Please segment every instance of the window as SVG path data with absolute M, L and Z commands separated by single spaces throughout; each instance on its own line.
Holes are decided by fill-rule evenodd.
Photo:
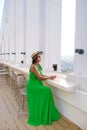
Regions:
M 74 55 L 74 50 L 75 34 L 75 14 L 76 0 L 62 0 L 62 24 L 61 39 L 61 64 L 60 66 L 61 72 L 69 72 L 73 71 Z

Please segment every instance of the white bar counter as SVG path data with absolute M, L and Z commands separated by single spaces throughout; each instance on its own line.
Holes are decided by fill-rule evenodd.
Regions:
M 29 68 L 28 67 L 24 67 L 23 65 L 23 67 L 18 64 L 13 64 L 8 62 L 2 61 L 0 61 L 0 63 L 8 67 L 10 68 L 8 69 L 11 69 L 20 73 L 22 73 L 27 76 L 28 76 L 29 72 Z
M 61 79 L 59 78 L 61 77 L 57 78 L 53 80 L 48 80 L 46 81 L 48 84 L 53 86 L 64 91 L 71 92 L 75 92 L 78 88 L 78 83 L 71 81 L 69 81 L 65 79 Z
M 47 80 L 44 82 L 59 89 L 64 90 L 62 91 L 75 92 L 78 88 L 78 83 L 64 79 L 60 78 L 59 74 L 57 73 L 59 72 L 43 72 L 44 75 L 56 75 L 57 76 L 56 79 L 52 80 Z M 19 64 L 15 64 L 7 63 L 3 61 L 0 63 L 2 63 L 6 66 L 7 66 L 12 69 L 13 69 L 18 72 L 21 73 L 23 73 L 26 77 L 27 78 L 28 78 L 29 72 L 29 68 L 22 66 L 24 67 L 17 65 Z

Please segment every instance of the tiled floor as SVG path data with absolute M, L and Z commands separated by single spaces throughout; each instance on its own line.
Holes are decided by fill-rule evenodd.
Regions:
M 18 119 L 17 117 L 17 113 L 18 107 L 17 102 L 15 100 L 11 90 L 8 86 L 8 85 L 3 84 L 2 86 L 0 83 L 0 130 L 81 130 L 81 129 L 70 121 L 66 119 L 66 118 L 62 116 L 62 118 L 58 121 L 53 122 L 52 125 L 48 125 L 48 126 L 41 125 L 37 127 L 31 126 L 27 124 L 27 116 L 23 115 L 22 117 Z

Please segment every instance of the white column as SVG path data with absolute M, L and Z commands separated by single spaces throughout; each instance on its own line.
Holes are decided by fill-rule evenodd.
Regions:
M 77 0 L 76 3 L 76 33 L 75 44 L 75 48 L 78 49 L 83 49 L 84 51 L 84 53 L 83 54 L 75 53 L 74 72 L 75 74 L 83 77 L 87 77 L 87 34 L 86 36 L 87 32 L 87 12 L 86 14 L 87 10 L 87 0 Z
M 4 23 L 4 24 L 3 37 L 2 44 L 3 44 L 2 48 L 3 52 L 2 51 L 3 55 L 2 56 L 5 61 L 6 59 L 6 53 L 5 55 L 6 51 L 5 49 L 6 47 L 6 23 Z
M 4 33 L 3 31 L 4 36 L 4 40 L 5 48 L 4 46 L 5 52 L 5 61 L 9 61 L 10 55 L 9 56 L 10 52 L 9 41 L 9 34 L 10 30 L 9 25 L 9 10 L 10 12 L 9 7 L 9 0 L 5 1 L 6 3 L 5 2 L 5 7 L 4 12 L 5 10 L 4 16 L 4 20 L 3 18 L 4 27 L 3 25 L 4 29 Z
M 59 0 L 47 0 L 46 3 L 46 22 L 45 20 L 46 24 L 46 39 L 45 43 L 46 41 L 45 45 L 46 43 L 45 50 L 45 68 L 52 68 L 52 67 L 53 64 L 57 64 L 59 66 L 60 61 L 60 57 L 61 47 L 60 48 L 61 42 L 61 2 L 63 1 Z
M 40 1 L 39 6 L 39 50 L 42 51 L 43 51 L 42 60 L 41 64 L 42 64 L 44 70 L 45 64 L 45 48 L 46 44 L 45 46 L 46 42 L 44 41 L 46 41 L 45 37 L 46 39 L 46 31 L 45 33 L 46 29 L 46 0 L 40 0 L 39 3 Z
M 39 0 L 27 0 L 26 5 L 27 3 L 27 7 L 25 8 L 27 8 L 27 12 L 26 21 L 27 22 L 26 25 L 26 42 L 27 46 L 26 44 L 27 51 L 26 49 L 27 53 L 27 64 L 30 65 L 31 63 L 31 55 L 34 51 L 38 51 L 39 49 Z
M 23 60 L 23 55 L 21 55 L 21 53 L 23 50 L 23 0 L 18 0 L 14 1 L 16 2 L 16 8 L 15 6 L 16 10 L 15 9 L 16 13 L 15 15 L 17 16 L 15 17 L 16 23 L 15 21 L 16 27 L 15 25 L 16 29 L 15 27 L 16 34 L 15 32 L 16 36 L 16 42 L 15 40 L 16 44 L 16 63 L 21 64 L 21 60 Z
M 3 36 L 2 43 L 2 60 L 5 60 L 5 54 L 4 56 L 5 50 L 5 45 L 4 38 Z
M 2 47 L 1 38 L 0 40 L 0 59 L 2 59 L 2 54 L 1 56 L 2 51 Z
M 6 19 L 4 24 L 5 28 L 4 32 L 5 40 L 4 38 L 5 45 L 5 49 L 4 47 L 5 51 L 5 60 L 8 61 L 9 61 L 9 56 L 11 56 L 7 53 L 10 53 L 9 46 L 9 39 L 8 41 L 9 37 L 9 31 L 8 24 L 8 20 Z
M 14 16 L 14 0 L 9 0 L 9 11 L 8 15 L 9 21 L 9 29 L 8 34 L 9 32 L 9 37 L 10 51 L 10 60 L 13 64 L 15 61 L 15 55 L 11 54 L 15 52 L 15 45 L 14 38 L 15 40 L 14 35 L 14 19 L 15 21 Z
M 27 11 L 26 13 L 27 8 L 26 10 L 27 5 L 26 4 L 27 0 L 23 0 L 23 48 L 22 52 L 26 54 L 23 54 L 22 55 L 22 60 L 24 61 L 23 65 L 26 66 L 27 65 L 26 61 L 27 63 L 27 59 L 26 55 L 27 55 L 26 52 L 27 49 L 26 44 L 26 28 L 27 30 L 26 21 L 26 17 L 27 13 L 26 15 Z

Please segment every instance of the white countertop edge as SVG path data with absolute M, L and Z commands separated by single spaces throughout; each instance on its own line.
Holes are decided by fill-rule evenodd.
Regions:
M 55 86 L 54 87 L 67 92 L 76 92 L 77 88 L 78 90 L 79 84 L 75 83 L 77 84 L 67 87 L 64 86 L 59 84 L 58 82 L 58 84 L 53 82 L 54 81 L 48 80 L 44 81 L 49 85 Z
M 60 79 L 60 78 L 57 80 L 47 80 L 44 82 L 48 83 L 48 84 L 53 86 L 64 91 L 71 92 L 75 92 L 78 88 L 79 85 L 75 82 L 71 81 L 68 81 L 64 79 Z M 23 73 L 29 75 L 29 68 L 25 67 L 27 68 L 23 67 L 20 67 L 20 66 L 16 64 L 14 65 L 10 63 L 2 62 L 0 62 L 12 68 L 13 69 L 15 69 L 22 72 Z M 49 71 L 48 73 L 50 73 Z

